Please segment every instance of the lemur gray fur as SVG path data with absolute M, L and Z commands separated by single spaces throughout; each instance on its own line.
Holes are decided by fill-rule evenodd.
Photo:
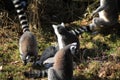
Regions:
M 37 57 L 38 52 L 37 48 L 37 44 L 36 37 L 32 34 L 34 33 L 30 32 L 28 22 L 25 11 L 24 12 L 24 7 L 23 3 L 19 0 L 12 0 L 15 8 L 18 15 L 19 20 L 23 30 L 23 33 L 19 40 L 19 46 L 20 56 L 22 60 L 24 63 L 24 65 L 28 64 L 26 63 L 29 62 L 31 56 L 35 57 L 34 58 L 34 61 Z
M 100 5 L 94 12 L 93 10 L 92 16 L 96 15 L 94 14 L 99 14 L 99 17 L 93 18 L 92 23 L 91 25 L 90 23 L 90 26 L 99 27 L 103 27 L 112 26 L 118 23 L 118 9 L 117 0 L 100 0 Z

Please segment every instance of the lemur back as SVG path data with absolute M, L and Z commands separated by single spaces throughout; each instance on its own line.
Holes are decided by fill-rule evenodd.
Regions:
M 54 58 L 54 62 L 53 67 L 50 67 L 47 72 L 46 70 L 43 71 L 39 71 L 38 73 L 34 72 L 26 72 L 23 74 L 27 77 L 32 78 L 30 77 L 34 78 L 38 78 L 39 76 L 39 79 L 42 75 L 42 73 L 44 77 L 44 75 L 47 76 L 45 74 L 49 75 L 48 76 L 48 80 L 72 80 L 73 76 L 73 57 L 75 54 L 77 46 L 77 43 L 74 43 L 70 44 L 59 50 L 58 51 L 55 55 Z
M 34 57 L 34 61 L 36 61 L 37 55 L 38 53 L 37 48 L 37 44 L 35 36 L 30 32 L 28 31 L 24 33 L 21 37 L 19 41 L 19 46 L 20 56 L 26 66 L 27 62 L 31 61 L 30 60 L 30 57 L 34 56 L 32 57 Z
M 28 19 L 27 21 L 26 12 L 25 14 L 23 3 L 22 4 L 20 0 L 12 0 L 15 8 L 17 12 L 19 20 L 23 30 L 23 33 L 19 40 L 19 46 L 20 56 L 24 63 L 26 65 L 29 60 L 30 60 L 30 56 L 34 56 L 34 59 L 36 59 L 38 53 L 37 48 L 37 42 L 35 37 L 32 32 L 30 32 L 28 24 Z
M 62 49 L 57 52 L 54 59 L 55 59 L 53 67 L 52 67 L 47 71 L 51 74 L 48 74 L 48 80 L 72 80 L 73 76 L 73 58 L 72 60 L 73 56 L 72 58 L 73 54 L 75 54 L 76 51 L 75 51 L 77 47 L 77 43 L 73 43 L 71 44 L 66 46 Z

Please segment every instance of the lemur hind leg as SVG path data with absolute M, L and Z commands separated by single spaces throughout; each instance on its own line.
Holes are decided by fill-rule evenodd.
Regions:
M 104 27 L 113 25 L 112 22 L 106 21 L 104 19 L 100 18 L 96 18 L 98 17 L 94 18 L 92 22 L 98 27 Z
M 52 67 L 48 69 L 48 80 L 62 80 L 60 79 L 59 78 L 56 72 L 53 67 Z
M 120 23 L 116 22 L 106 21 L 101 18 L 95 18 L 91 21 L 93 22 L 89 25 L 93 27 L 91 28 L 95 28 L 93 29 L 98 31 L 97 34 L 98 32 L 103 33 L 105 34 L 108 33 L 106 34 L 111 33 L 113 32 L 119 28 L 118 25 Z M 106 31 L 107 29 L 107 33 Z

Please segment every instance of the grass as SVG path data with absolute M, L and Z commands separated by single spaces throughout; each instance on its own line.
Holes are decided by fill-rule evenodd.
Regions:
M 109 34 L 105 36 L 101 34 L 92 35 L 87 33 L 84 33 L 80 39 L 82 54 L 81 62 L 74 71 L 74 75 L 77 80 L 96 79 L 120 79 L 120 71 L 119 73 L 120 67 L 119 59 L 120 55 L 119 51 L 120 49 L 120 39 L 118 35 L 113 33 L 114 34 Z M 22 72 L 31 69 L 31 64 L 30 62 L 27 66 L 23 66 L 23 65 L 19 56 L 18 43 L 19 38 L 18 33 L 12 31 L 12 29 L 5 29 L 1 28 L 0 37 L 1 35 L 0 44 L 0 66 L 2 66 L 2 68 L 0 71 L 0 76 L 1 80 L 8 80 L 12 79 L 17 80 L 29 80 L 23 76 Z M 39 51 L 39 56 L 43 50 L 47 47 L 51 45 L 55 39 L 52 37 L 50 38 L 54 40 L 49 41 L 45 41 L 42 37 L 41 39 L 39 32 L 36 31 L 35 34 L 37 38 Z M 114 55 L 114 56 L 112 55 L 113 53 Z M 35 79 L 38 80 L 40 79 Z

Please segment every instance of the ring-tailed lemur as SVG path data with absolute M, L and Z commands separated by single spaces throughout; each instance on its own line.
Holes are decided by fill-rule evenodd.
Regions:
M 76 42 L 77 44 L 77 49 L 79 49 L 80 43 L 79 44 L 79 39 L 76 37 L 78 36 L 76 36 L 70 32 L 66 29 L 64 23 L 60 23 L 62 24 L 55 25 L 53 24 L 52 26 L 57 37 L 58 42 L 57 40 L 59 48 L 60 49 L 61 49 L 65 47 L 67 45 L 71 43 Z
M 49 68 L 52 64 L 51 65 L 43 65 L 44 61 L 49 58 L 53 57 L 58 50 L 59 49 L 58 46 L 56 47 L 55 46 L 51 46 L 47 48 L 43 52 L 39 60 L 35 62 L 35 64 L 33 65 L 33 67 L 39 66 L 40 67 L 40 66 L 44 66 L 45 68 Z M 74 30 L 66 31 L 66 29 L 65 30 L 66 32 L 65 33 L 67 32 L 68 33 L 68 35 L 73 35 L 71 36 L 73 41 L 69 42 L 69 40 L 71 40 L 71 39 L 68 39 L 68 42 L 69 42 L 68 44 L 74 42 L 73 38 L 75 38 L 78 43 L 77 35 L 78 36 L 84 32 L 91 32 L 92 29 L 89 26 L 81 27 Z M 63 27 L 63 30 L 65 28 L 64 23 L 59 24 L 59 27 Z M 54 26 L 58 26 L 58 25 L 54 25 Z M 64 43 L 64 40 L 63 40 L 63 43 Z M 66 35 L 65 35 L 66 36 Z M 69 36 L 68 36 L 69 37 Z M 72 36 L 73 36 L 73 37 Z M 67 37 L 66 37 L 67 38 Z M 61 43 L 60 43 L 61 44 Z M 67 45 L 67 44 L 66 45 Z M 64 46 L 63 47 L 64 47 Z
M 55 55 L 54 58 L 54 63 L 52 68 L 51 66 L 48 70 L 35 72 L 25 72 L 24 75 L 29 78 L 40 78 L 41 76 L 44 77 L 45 75 L 45 78 L 48 73 L 48 80 L 72 80 L 73 78 L 73 57 L 75 54 L 77 46 L 77 43 L 72 43 L 59 50 L 58 51 Z
M 75 35 L 67 30 L 65 27 L 64 23 L 60 23 L 62 24 L 55 25 L 53 24 L 52 26 L 57 37 L 57 40 L 59 48 L 60 49 L 64 48 L 65 46 L 74 42 L 78 43 L 77 44 L 76 55 L 76 57 L 74 57 L 74 61 L 77 62 L 81 61 L 79 60 L 80 56 L 79 50 L 80 46 L 79 38 Z
M 18 17 L 20 21 L 21 27 L 22 25 L 23 32 L 22 36 L 20 38 L 19 42 L 19 46 L 20 56 L 24 63 L 26 65 L 28 61 L 29 61 L 31 56 L 34 56 L 34 61 L 37 57 L 38 52 L 37 47 L 37 42 L 35 37 L 32 32 L 30 32 L 28 24 L 28 22 L 25 11 L 24 12 L 23 2 L 22 4 L 20 0 L 12 0 L 15 8 L 17 12 L 18 16 Z
M 93 20 L 91 26 L 102 27 L 111 26 L 116 24 L 117 22 L 118 24 L 118 9 L 117 0 L 100 0 L 100 6 L 94 11 L 93 11 L 92 15 L 96 15 L 95 14 L 99 13 L 99 17 L 93 18 Z

